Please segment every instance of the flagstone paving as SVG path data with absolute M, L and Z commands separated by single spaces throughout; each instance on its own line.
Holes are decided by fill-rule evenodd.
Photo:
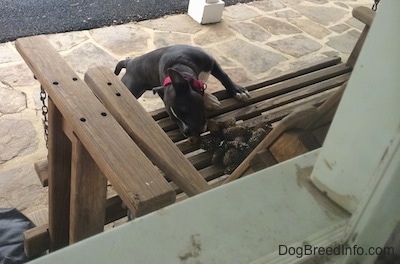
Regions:
M 95 66 L 104 66 L 113 69 L 118 60 L 128 57 L 134 57 L 159 47 L 179 43 L 190 44 L 200 46 L 216 57 L 222 66 L 235 81 L 243 84 L 300 67 L 328 56 L 339 56 L 346 61 L 362 29 L 362 24 L 351 17 L 351 11 L 354 6 L 363 5 L 370 7 L 373 0 L 266 0 L 231 6 L 225 8 L 222 22 L 210 25 L 200 25 L 184 14 L 169 16 L 158 19 L 83 31 L 55 34 L 46 36 L 81 78 L 89 68 Z M 0 207 L 14 207 L 25 212 L 46 206 L 46 188 L 42 188 L 33 169 L 33 163 L 46 158 L 47 154 L 43 134 L 39 83 L 33 79 L 32 74 L 16 50 L 13 42 L 0 43 Z M 139 101 L 149 111 L 163 106 L 161 99 L 147 92 Z M 214 78 L 209 78 L 208 87 L 212 92 L 222 87 Z

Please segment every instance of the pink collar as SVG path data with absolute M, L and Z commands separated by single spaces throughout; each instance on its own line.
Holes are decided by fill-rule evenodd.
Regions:
M 189 83 L 193 90 L 193 91 L 197 92 L 202 95 L 204 95 L 204 92 L 206 88 L 206 84 L 202 81 L 200 80 L 196 80 L 189 77 L 185 77 L 185 78 Z M 166 85 L 172 84 L 172 81 L 170 77 L 168 76 L 164 79 L 163 84 L 163 86 L 168 86 Z

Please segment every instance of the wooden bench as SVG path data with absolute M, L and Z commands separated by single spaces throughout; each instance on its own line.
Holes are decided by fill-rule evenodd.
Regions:
M 73 71 L 44 38 L 39 36 L 16 40 L 16 47 L 49 95 L 49 152 L 48 161 L 42 161 L 35 164 L 39 177 L 45 186 L 48 178 L 49 194 L 49 224 L 33 228 L 25 233 L 25 247 L 27 254 L 31 256 L 48 249 L 52 251 L 102 231 L 104 225 L 126 216 L 126 209 L 121 206 L 122 202 L 137 216 L 159 209 L 174 202 L 207 190 L 228 180 L 222 167 L 211 164 L 212 153 L 199 149 L 199 145 L 188 143 L 162 108 L 147 114 L 110 69 L 100 68 L 90 69 L 85 76 L 85 82 L 79 79 Z M 353 12 L 354 16 L 364 22 L 366 26 L 347 63 L 343 63 L 339 57 L 330 58 L 311 66 L 270 79 L 261 80 L 245 85 L 251 95 L 249 102 L 241 103 L 227 95 L 225 91 L 215 93 L 222 103 L 222 108 L 210 114 L 209 119 L 224 120 L 232 117 L 250 127 L 267 121 L 274 127 L 284 127 L 277 133 L 275 128 L 270 134 L 275 138 L 253 153 L 243 170 L 233 173 L 236 178 L 288 159 L 321 146 L 327 132 L 338 101 L 347 81 L 372 21 L 373 15 L 368 8 L 356 8 Z M 320 107 L 329 98 L 322 113 L 309 126 L 283 126 L 281 120 L 300 108 Z M 119 195 L 106 197 L 107 180 Z M 154 164 L 161 170 L 155 169 Z

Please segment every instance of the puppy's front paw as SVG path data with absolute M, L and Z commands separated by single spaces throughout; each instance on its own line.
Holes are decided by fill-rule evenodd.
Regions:
M 216 96 L 213 95 L 207 92 L 205 92 L 204 95 L 204 104 L 207 110 L 212 111 L 210 110 L 215 110 L 221 108 L 221 103 Z
M 248 101 L 250 97 L 250 95 L 247 89 L 241 86 L 237 85 L 235 85 L 234 97 L 238 100 L 243 101 Z

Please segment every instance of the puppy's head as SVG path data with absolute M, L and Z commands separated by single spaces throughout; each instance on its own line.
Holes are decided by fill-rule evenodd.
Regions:
M 192 136 L 198 136 L 207 129 L 206 120 L 206 111 L 203 96 L 198 92 L 194 91 L 193 81 L 187 79 L 180 73 L 172 69 L 168 69 L 168 75 L 172 81 L 162 87 L 155 88 L 152 90 L 162 98 L 169 116 L 177 123 L 183 135 L 187 137 Z

